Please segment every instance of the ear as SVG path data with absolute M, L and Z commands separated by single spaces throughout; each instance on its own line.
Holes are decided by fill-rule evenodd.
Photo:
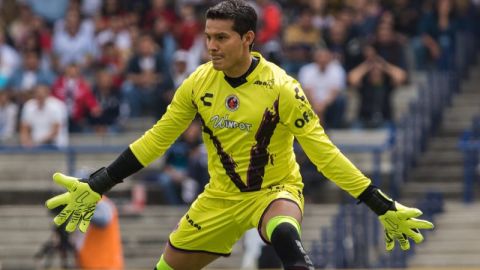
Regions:
M 248 48 L 249 46 L 250 48 L 253 43 L 255 38 L 255 33 L 251 30 L 246 33 L 245 33 L 243 37 L 244 41 L 248 46 Z

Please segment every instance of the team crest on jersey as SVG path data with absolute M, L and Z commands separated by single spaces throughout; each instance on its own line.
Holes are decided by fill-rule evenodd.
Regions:
M 231 95 L 227 97 L 225 101 L 225 105 L 228 110 L 233 112 L 237 110 L 239 106 L 239 100 L 236 95 Z

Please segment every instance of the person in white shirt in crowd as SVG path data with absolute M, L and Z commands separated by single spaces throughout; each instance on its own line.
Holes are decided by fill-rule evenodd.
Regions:
M 188 69 L 188 64 L 189 52 L 184 50 L 178 50 L 174 53 L 173 60 L 172 73 L 172 77 L 175 89 L 176 88 L 178 88 L 182 82 L 186 79 L 191 72 L 191 71 L 193 71 Z
M 34 90 L 34 97 L 25 103 L 22 111 L 20 129 L 20 140 L 22 146 L 27 147 L 64 147 L 68 145 L 67 118 L 67 110 L 65 104 L 56 98 L 50 95 L 50 89 L 48 85 L 38 84 Z
M 94 40 L 94 29 L 91 21 L 82 21 L 80 13 L 76 10 L 69 10 L 66 15 L 64 20 L 59 22 L 55 27 L 54 31 L 55 31 L 53 38 L 53 52 L 56 59 L 57 68 L 64 68 L 67 64 L 72 62 L 79 63 L 82 69 L 89 66 L 98 53 L 98 49 Z
M 341 128 L 344 124 L 344 117 L 346 106 L 346 98 L 344 92 L 346 85 L 346 73 L 340 62 L 334 59 L 332 54 L 328 48 L 321 47 L 316 49 L 314 56 L 314 62 L 306 65 L 301 68 L 299 72 L 298 79 L 303 86 L 305 92 L 309 97 L 313 108 L 321 120 L 324 127 L 329 128 Z
M 18 106 L 10 100 L 9 92 L 0 90 L 0 145 L 4 144 L 13 139 L 15 132 L 16 124 L 17 120 Z

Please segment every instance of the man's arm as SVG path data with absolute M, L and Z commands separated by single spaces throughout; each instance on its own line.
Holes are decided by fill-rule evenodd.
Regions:
M 423 213 L 419 209 L 406 207 L 391 199 L 377 188 L 373 186 L 370 180 L 348 160 L 330 140 L 320 125 L 316 116 L 310 111 L 312 110 L 306 99 L 294 98 L 303 94 L 299 85 L 294 82 L 283 90 L 283 102 L 281 98 L 280 118 L 284 118 L 281 121 L 288 126 L 299 142 L 309 158 L 325 176 L 351 195 L 363 202 L 373 211 L 379 216 L 379 219 L 385 229 L 386 250 L 392 250 L 394 246 L 395 240 L 399 241 L 401 248 L 405 250 L 410 248 L 408 238 L 412 238 L 417 243 L 423 242 L 423 237 L 418 229 L 433 229 L 433 224 L 425 220 L 415 219 Z M 300 129 L 294 126 L 294 121 L 305 114 L 309 115 L 312 118 Z M 296 89 L 297 93 L 290 92 L 290 88 Z
M 173 100 L 164 116 L 149 130 L 140 138 L 134 142 L 106 168 L 102 167 L 94 173 L 87 179 L 79 179 L 58 173 L 54 174 L 53 178 L 56 183 L 67 189 L 67 192 L 49 199 L 46 203 L 46 206 L 51 209 L 55 208 L 61 205 L 67 205 L 62 211 L 54 220 L 55 225 L 60 225 L 69 220 L 66 230 L 73 233 L 78 223 L 80 231 L 85 232 L 93 215 L 97 203 L 103 194 L 127 177 L 138 171 L 163 154 L 167 149 L 186 128 L 193 119 L 197 111 L 192 101 L 193 79 L 191 75 L 180 87 L 177 91 Z

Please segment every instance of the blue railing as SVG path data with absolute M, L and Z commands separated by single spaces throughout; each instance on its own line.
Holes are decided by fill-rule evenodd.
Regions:
M 428 71 L 424 82 L 415 82 L 418 89 L 418 96 L 409 103 L 409 110 L 396 125 L 393 140 L 392 162 L 393 168 L 390 189 L 393 198 L 398 197 L 400 188 L 418 161 L 419 157 L 426 148 L 428 139 L 437 131 L 443 117 L 444 109 L 451 104 L 453 95 L 460 90 L 459 83 L 461 78 L 468 76 L 469 67 L 474 61 L 477 48 L 470 46 L 478 40 L 467 33 L 459 33 L 460 40 L 457 57 L 457 69 L 448 71 Z M 415 246 L 412 242 L 411 251 L 403 252 L 398 248 L 391 253 L 385 254 L 383 241 L 379 241 L 380 232 L 377 217 L 364 206 L 355 206 L 353 202 L 347 205 L 342 205 L 331 226 L 321 229 L 321 240 L 313 243 L 310 255 L 318 268 L 405 268 L 409 257 L 415 253 Z M 471 133 L 467 133 L 462 139 L 460 144 L 466 155 L 465 162 L 465 199 L 471 201 L 473 197 L 473 185 L 479 161 L 480 140 L 471 140 Z M 434 220 L 434 215 L 443 211 L 443 194 L 437 193 L 429 193 L 417 203 L 417 207 L 423 210 L 425 219 Z M 478 133 L 480 139 L 480 123 Z
M 464 202 L 469 203 L 473 202 L 475 193 L 476 186 L 476 182 L 479 177 L 480 163 L 480 116 L 478 116 L 473 119 L 472 129 L 464 132 L 461 137 L 459 143 L 459 147 L 462 151 L 464 156 L 464 175 L 463 196 Z
M 386 253 L 384 241 L 380 240 L 382 233 L 379 229 L 379 224 L 378 217 L 369 209 L 363 205 L 358 206 L 352 203 L 341 205 L 339 212 L 334 218 L 330 226 L 321 228 L 320 232 L 321 236 L 321 241 L 313 241 L 310 254 L 316 267 L 329 269 L 334 268 L 403 268 L 407 267 L 408 258 L 415 254 L 415 244 L 411 242 L 411 249 L 408 251 L 402 251 L 396 242 L 396 247 L 392 252 Z M 423 217 L 434 222 L 436 214 L 443 212 L 443 196 L 439 193 L 427 193 L 424 198 L 419 199 L 415 205 L 423 211 Z M 422 233 L 427 240 L 429 232 L 423 230 Z

